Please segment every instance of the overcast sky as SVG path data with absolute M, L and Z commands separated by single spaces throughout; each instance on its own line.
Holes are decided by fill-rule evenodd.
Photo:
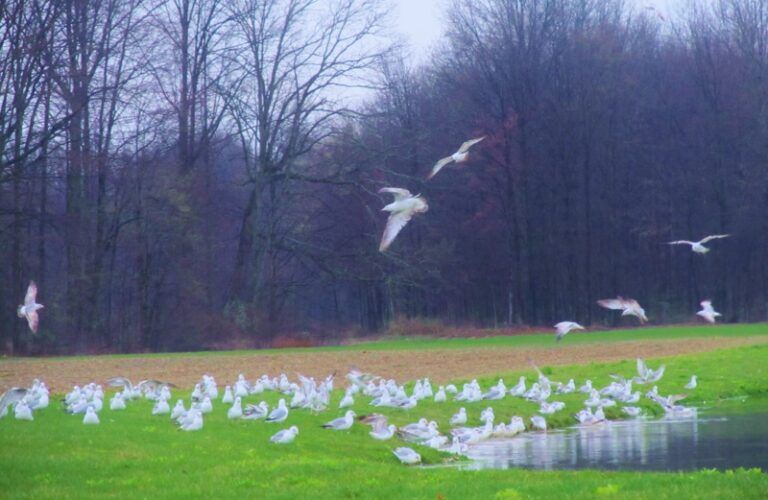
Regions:
M 420 63 L 427 54 L 430 47 L 441 38 L 443 31 L 443 25 L 445 17 L 444 11 L 451 4 L 451 0 L 392 0 L 396 7 L 395 18 L 395 29 L 401 34 L 411 50 L 412 62 Z M 670 9 L 674 10 L 687 0 L 628 0 L 640 7 L 651 5 L 655 6 L 666 14 Z
M 393 0 L 396 6 L 395 21 L 396 19 L 395 29 L 403 36 L 404 40 L 409 46 L 413 62 L 421 62 L 423 57 L 427 55 L 429 48 L 443 35 L 444 10 L 449 4 L 451 0 Z

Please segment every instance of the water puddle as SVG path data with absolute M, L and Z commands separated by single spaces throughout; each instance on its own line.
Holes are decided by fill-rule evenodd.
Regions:
M 512 438 L 485 441 L 472 446 L 466 455 L 473 461 L 459 465 L 467 469 L 502 469 L 516 467 L 539 469 L 585 469 L 679 471 L 705 468 L 728 469 L 740 467 L 768 469 L 768 413 L 752 413 L 721 416 L 700 416 L 696 418 L 672 420 L 665 419 L 653 420 L 640 419 L 605 423 L 587 427 L 576 427 L 545 433 L 525 433 Z

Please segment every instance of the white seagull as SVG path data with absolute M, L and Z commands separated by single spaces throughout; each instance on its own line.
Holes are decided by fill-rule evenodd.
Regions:
M 697 376 L 693 375 L 690 380 L 685 386 L 685 389 L 687 389 L 691 390 L 696 388 L 697 386 Z
M 582 330 L 586 330 L 583 326 L 575 322 L 569 321 L 562 321 L 553 326 L 556 330 L 556 341 L 560 341 L 567 334 L 571 331 L 575 329 Z
M 598 300 L 597 303 L 602 307 L 613 310 L 622 310 L 622 316 L 629 316 L 627 315 L 635 316 L 643 323 L 648 321 L 644 310 L 635 299 L 625 299 L 620 296 L 614 299 L 608 299 Z
M 391 424 L 383 429 L 370 431 L 369 435 L 375 439 L 380 440 L 387 440 L 392 438 L 397 429 L 395 425 Z
M 127 409 L 121 392 L 116 392 L 113 396 L 110 401 L 110 410 L 122 410 Z
M 622 411 L 631 417 L 636 417 L 640 415 L 641 411 L 642 410 L 638 407 L 630 406 L 626 406 L 622 408 Z
M 14 410 L 14 415 L 16 420 L 22 420 L 33 421 L 34 419 L 32 410 L 28 404 L 23 400 L 16 402 Z
M 324 428 L 329 428 L 335 430 L 346 430 L 350 429 L 354 422 L 354 418 L 356 415 L 354 411 L 348 410 L 345 414 L 345 416 L 333 420 L 327 423 L 322 426 Z
M 36 283 L 31 280 L 28 286 L 23 305 L 19 305 L 17 312 L 18 318 L 26 318 L 30 329 L 33 333 L 37 333 L 39 325 L 39 319 L 38 310 L 45 307 L 41 304 L 36 303 L 36 297 L 38 290 Z
M 390 187 L 386 187 L 379 190 L 379 193 L 390 193 L 394 195 L 394 201 L 382 208 L 382 211 L 386 211 L 390 213 L 379 247 L 380 252 L 386 251 L 398 234 L 407 224 L 415 214 L 422 213 L 428 211 L 428 205 L 425 199 L 419 195 L 412 195 L 407 189 Z
M 547 425 L 546 421 L 543 416 L 537 415 L 533 415 L 530 420 L 534 427 L 540 430 L 546 431 L 547 429 Z
M 87 424 L 91 425 L 100 423 L 99 418 L 96 412 L 92 406 L 88 406 L 83 420 L 83 424 Z
M 698 241 L 694 242 L 695 241 L 681 240 L 668 242 L 669 245 L 675 245 L 686 244 L 691 246 L 691 250 L 694 252 L 702 255 L 707 253 L 711 250 L 703 245 L 711 240 L 725 238 L 731 236 L 728 234 L 723 234 L 721 235 L 711 235 L 704 238 Z
M 268 422 L 280 423 L 286 420 L 288 416 L 288 409 L 286 406 L 285 399 L 280 399 L 278 403 L 278 407 L 273 410 L 269 415 L 266 420 Z
M 238 419 L 242 417 L 243 413 L 241 401 L 241 397 L 238 396 L 235 400 L 232 407 L 229 408 L 227 414 L 228 419 L 232 420 L 233 419 Z
M 439 386 L 438 391 L 435 393 L 434 398 L 434 402 L 438 403 L 439 402 L 441 403 L 446 401 L 447 399 L 446 392 L 444 386 Z
M 485 136 L 478 138 L 469 140 L 464 142 L 457 151 L 450 156 L 443 158 L 436 163 L 427 177 L 427 179 L 431 179 L 444 167 L 452 162 L 461 163 L 467 161 L 469 154 L 469 149 L 475 144 L 484 140 Z
M 412 449 L 407 447 L 400 447 L 393 450 L 393 452 L 400 462 L 409 465 L 416 464 L 421 462 L 421 456 L 416 452 Z
M 461 425 L 466 424 L 467 420 L 467 416 L 465 408 L 461 407 L 458 412 L 451 417 L 450 421 L 450 425 Z
M 280 430 L 270 438 L 271 442 L 279 444 L 287 444 L 293 442 L 299 432 L 298 426 L 293 426 L 288 429 Z
M 196 431 L 202 429 L 204 423 L 203 418 L 203 414 L 198 410 L 189 410 L 186 420 L 182 422 L 180 429 L 184 431 Z
M 721 314 L 715 311 L 710 300 L 705 300 L 700 302 L 702 309 L 696 313 L 696 314 L 704 319 L 710 323 L 716 323 L 716 318 L 721 316 Z
M 244 412 L 243 419 L 251 420 L 255 420 L 260 419 L 267 417 L 269 413 L 269 409 L 268 405 L 265 401 L 261 401 L 258 405 L 250 404 L 245 408 Z
M 171 410 L 168 403 L 166 399 L 159 399 L 153 407 L 152 411 L 152 415 L 161 415 L 170 414 Z

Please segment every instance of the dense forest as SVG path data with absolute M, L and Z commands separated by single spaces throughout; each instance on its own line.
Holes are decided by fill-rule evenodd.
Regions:
M 282 334 L 326 337 L 383 330 L 394 318 L 415 318 L 478 326 L 549 325 L 568 318 L 588 325 L 615 324 L 618 318 L 594 304 L 597 299 L 621 295 L 638 298 L 652 322 L 690 321 L 699 301 L 710 297 L 726 321 L 762 321 L 768 313 L 768 0 L 683 1 L 679 12 L 664 13 L 623 0 L 456 0 L 446 3 L 446 35 L 418 67 L 393 40 L 387 2 L 366 0 L 7 0 L 0 4 L 0 350 L 19 353 L 193 349 L 233 344 L 266 345 Z M 414 218 L 386 253 L 377 251 L 390 197 L 376 193 L 383 186 L 403 187 L 428 199 L 430 210 Z M 35 336 L 15 313 L 30 280 L 38 282 L 41 325 Z M 425 178 L 434 163 L 469 138 L 486 136 L 463 166 L 449 166 L 429 182 Z M 698 238 L 715 233 L 729 233 L 704 256 L 666 241 Z

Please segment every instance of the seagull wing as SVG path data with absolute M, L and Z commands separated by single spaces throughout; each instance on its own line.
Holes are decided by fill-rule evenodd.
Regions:
M 5 392 L 0 398 L 0 417 L 4 414 L 5 410 L 8 406 L 17 402 L 24 398 L 27 393 L 27 389 L 14 387 Z
M 267 419 L 269 421 L 282 419 L 287 413 L 287 409 L 282 408 L 278 407 L 271 413 Z
M 133 384 L 125 377 L 114 377 L 107 380 L 107 385 L 114 387 L 126 387 L 130 392 L 133 388 Z
M 477 143 L 478 143 L 485 139 L 485 136 L 478 138 L 469 140 L 464 142 L 461 146 L 458 151 L 460 153 L 464 153 L 468 151 L 470 147 Z
M 633 308 L 642 309 L 638 301 L 634 299 L 627 299 L 623 301 L 624 304 L 624 308 Z
M 36 303 L 36 296 L 38 291 L 38 287 L 34 281 L 31 281 L 27 289 L 24 302 L 25 306 L 32 305 Z
M 373 426 L 375 428 L 379 427 L 383 422 L 383 427 L 386 427 L 387 423 L 387 417 L 381 414 L 373 413 L 374 414 L 363 415 L 357 418 L 359 421 L 364 424 Z
M 379 249 L 380 253 L 386 251 L 402 229 L 403 229 L 412 218 L 414 211 L 412 210 L 406 210 L 398 212 L 392 212 L 388 219 L 382 238 Z
M 382 193 L 389 193 L 394 195 L 395 202 L 412 196 L 413 195 L 406 189 L 402 188 L 388 187 L 384 187 L 377 192 Z
M 25 314 L 30 330 L 34 333 L 37 333 L 39 326 L 39 316 L 36 310 L 28 311 Z
M 644 360 L 639 358 L 637 358 L 637 370 L 640 377 L 645 378 L 648 372 L 648 369 L 646 364 Z
M 441 159 L 434 165 L 431 171 L 427 176 L 427 180 L 431 179 L 444 167 L 453 161 L 453 158 L 449 156 Z
M 668 396 L 667 401 L 668 402 L 670 406 L 686 398 L 688 396 L 685 394 L 679 394 L 677 395 L 672 395 Z
M 694 242 L 686 240 L 679 240 L 675 241 L 671 241 L 667 243 L 670 245 L 674 245 L 685 244 L 692 245 L 695 243 Z
M 619 297 L 615 299 L 606 299 L 598 300 L 596 303 L 602 307 L 613 310 L 622 310 L 626 309 L 627 305 L 625 300 Z
M 388 430 L 388 423 L 387 418 L 382 416 L 382 418 L 376 420 L 373 425 L 372 428 L 373 432 L 380 433 L 384 432 L 384 431 Z
M 730 236 L 729 234 L 723 234 L 721 235 L 711 235 L 706 237 L 702 239 L 699 243 L 703 244 L 715 239 L 717 239 L 726 238 Z

